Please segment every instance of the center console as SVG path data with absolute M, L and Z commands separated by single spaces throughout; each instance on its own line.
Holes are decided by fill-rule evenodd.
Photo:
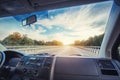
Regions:
M 24 56 L 21 60 L 17 65 L 16 72 L 21 76 L 22 80 L 48 80 L 50 76 L 51 66 L 52 66 L 53 56 L 43 56 L 35 55 L 32 55 L 28 56 Z

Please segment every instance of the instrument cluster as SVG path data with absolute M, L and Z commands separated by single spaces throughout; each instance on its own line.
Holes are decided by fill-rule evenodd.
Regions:
M 33 55 L 29 55 L 31 56 L 24 56 L 21 60 L 17 65 L 16 72 L 17 70 L 17 73 L 23 77 L 23 80 L 27 80 L 25 79 L 30 80 L 48 80 L 50 76 L 51 66 L 52 66 L 53 56 L 43 56 L 35 55 L 37 56 Z

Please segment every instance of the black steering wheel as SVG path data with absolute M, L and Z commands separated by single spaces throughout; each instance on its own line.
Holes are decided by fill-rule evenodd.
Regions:
M 5 50 L 7 51 L 0 51 L 0 80 L 17 80 L 15 79 L 10 79 L 15 75 L 16 65 L 15 67 L 16 63 L 13 67 L 13 63 L 12 65 L 13 61 L 14 63 L 19 62 L 20 58 L 24 56 L 25 55 L 19 52 L 10 50 Z M 10 63 L 11 63 L 11 64 L 10 65 Z
M 0 52 L 0 70 L 3 65 L 5 61 L 5 53 L 1 51 Z

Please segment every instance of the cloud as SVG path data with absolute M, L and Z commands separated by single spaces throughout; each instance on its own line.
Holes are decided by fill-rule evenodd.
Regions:
M 71 30 L 71 32 L 66 32 L 66 34 L 63 30 L 63 33 L 58 33 L 49 35 L 51 36 L 51 39 L 58 39 L 65 40 L 70 39 L 72 40 L 79 39 L 81 40 L 89 38 L 91 36 L 99 35 L 100 34 L 104 33 L 106 25 L 109 15 L 112 4 L 112 2 L 102 2 L 104 3 L 94 4 L 86 5 L 74 7 L 67 8 L 67 10 L 63 12 L 58 14 L 59 11 L 59 9 L 56 10 L 57 11 L 57 15 L 55 15 L 55 16 L 51 18 L 53 19 L 45 18 L 47 19 L 37 20 L 39 21 L 35 24 L 39 24 L 44 26 L 49 29 L 50 29 L 54 26 L 52 25 L 57 25 L 64 28 L 65 29 Z M 55 9 L 54 12 L 55 13 Z
M 68 29 L 74 29 L 78 30 L 80 28 L 85 28 L 85 27 L 89 28 L 90 25 L 96 23 L 94 22 L 99 22 L 104 21 L 106 24 L 106 22 L 108 18 L 109 13 L 111 4 L 107 5 L 106 10 L 103 10 L 104 8 L 100 6 L 97 8 L 96 9 L 96 13 L 94 8 L 96 7 L 95 6 L 98 4 L 91 4 L 93 5 L 88 5 L 80 6 L 78 9 L 78 6 L 76 11 L 72 10 L 76 7 L 73 8 L 72 6 L 69 10 L 66 10 L 68 11 L 61 14 L 59 14 L 52 19 L 46 19 L 48 18 L 41 20 L 40 20 L 36 23 L 38 24 L 42 24 L 42 25 L 47 27 L 48 28 L 52 28 L 52 25 L 58 25 Z M 98 11 L 101 10 L 101 13 L 100 11 L 98 15 L 94 14 L 97 13 L 97 11 Z M 94 13 L 93 15 L 92 12 L 94 9 Z M 104 7 L 107 3 L 103 5 Z

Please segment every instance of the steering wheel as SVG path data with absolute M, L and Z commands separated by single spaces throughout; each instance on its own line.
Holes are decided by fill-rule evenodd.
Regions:
M 0 70 L 3 65 L 5 61 L 5 53 L 1 51 L 0 52 Z

